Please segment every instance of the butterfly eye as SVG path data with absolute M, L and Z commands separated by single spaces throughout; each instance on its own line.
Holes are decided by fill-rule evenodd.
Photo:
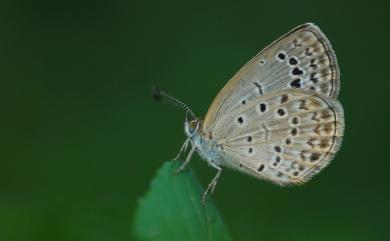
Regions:
M 194 133 L 197 129 L 198 127 L 198 120 L 192 120 L 189 124 L 189 129 L 190 133 Z

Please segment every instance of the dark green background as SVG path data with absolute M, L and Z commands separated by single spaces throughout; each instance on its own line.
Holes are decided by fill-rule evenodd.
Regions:
M 204 115 L 217 92 L 235 72 L 262 48 L 295 26 L 310 21 L 317 23 L 331 40 L 337 54 L 341 71 L 341 90 L 339 98 L 345 108 L 346 126 L 344 143 L 333 164 L 302 188 L 283 188 L 231 171 L 225 171 L 216 190 L 214 199 L 235 240 L 365 240 L 389 240 L 389 175 L 390 161 L 388 156 L 390 87 L 389 72 L 389 7 L 377 2 L 368 0 L 367 5 L 337 1 L 212 1 L 208 2 L 158 1 L 18 1 L 2 2 L 0 8 L 0 103 L 1 109 L 0 126 L 0 240 L 42 241 L 49 240 L 115 241 L 131 239 L 130 228 L 138 198 L 146 192 L 150 180 L 163 162 L 175 156 L 184 139 L 183 128 L 183 112 L 150 100 L 150 87 L 154 82 L 185 101 L 199 115 Z M 215 172 L 197 157 L 192 161 L 202 183 L 206 184 Z

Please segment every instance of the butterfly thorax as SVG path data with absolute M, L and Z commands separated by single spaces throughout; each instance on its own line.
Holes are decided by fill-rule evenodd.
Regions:
M 195 119 L 189 122 L 185 121 L 185 132 L 187 136 L 191 141 L 192 145 L 194 145 L 200 156 L 210 164 L 213 163 L 217 165 L 222 165 L 222 160 L 221 151 L 217 142 L 209 135 L 203 130 L 202 126 L 203 120 Z

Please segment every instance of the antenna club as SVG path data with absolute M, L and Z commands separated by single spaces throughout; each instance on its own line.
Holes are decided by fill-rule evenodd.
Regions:
M 161 91 L 157 86 L 153 86 L 152 89 L 152 98 L 157 101 L 162 101 L 163 99 L 163 95 Z

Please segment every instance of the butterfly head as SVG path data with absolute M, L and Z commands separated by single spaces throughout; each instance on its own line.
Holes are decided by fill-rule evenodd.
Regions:
M 190 121 L 186 118 L 185 125 L 185 132 L 188 137 L 192 137 L 192 136 L 196 135 L 196 134 L 199 130 L 201 125 L 201 121 L 199 119 L 195 118 Z

